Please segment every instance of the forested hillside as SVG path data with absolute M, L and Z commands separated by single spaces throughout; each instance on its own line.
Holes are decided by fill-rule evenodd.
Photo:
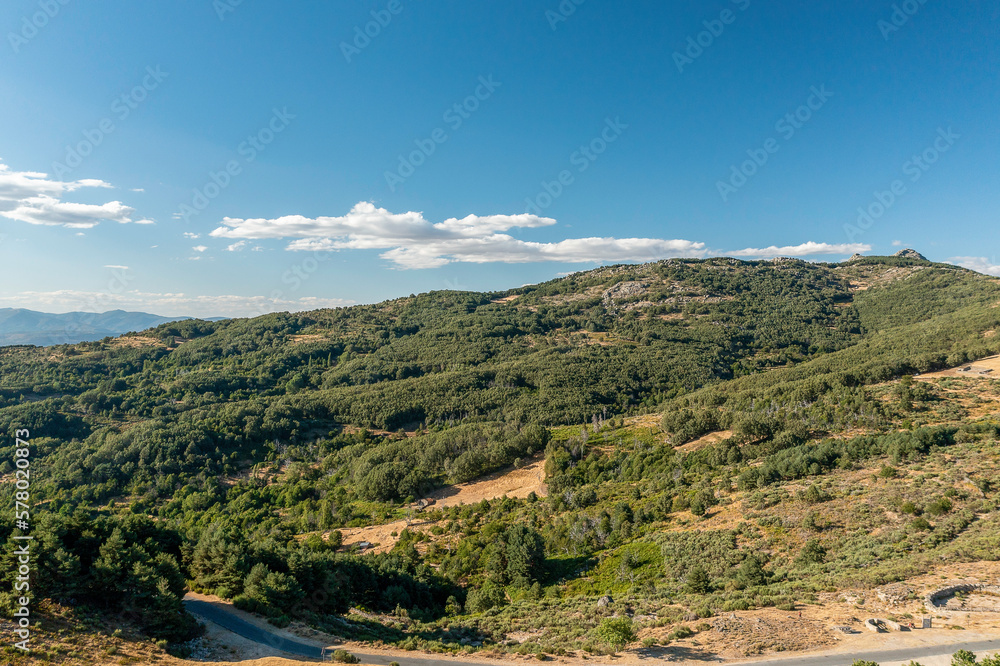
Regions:
M 636 609 L 659 616 L 648 632 L 688 618 L 763 606 L 792 607 L 824 590 L 857 583 L 856 565 L 868 559 L 863 584 L 878 585 L 926 571 L 932 561 L 998 559 L 997 379 L 985 378 L 963 393 L 912 377 L 1000 353 L 1000 281 L 956 267 L 908 258 L 876 257 L 829 265 L 798 261 L 676 260 L 598 269 L 499 293 L 433 292 L 372 305 L 213 322 L 185 320 L 114 339 L 69 345 L 0 348 L 0 467 L 3 501 L 13 506 L 15 429 L 30 430 L 36 598 L 88 607 L 104 618 L 124 618 L 149 635 L 178 646 L 198 631 L 178 600 L 186 588 L 219 594 L 282 625 L 298 619 L 342 636 L 445 649 L 498 644 L 513 630 L 533 631 L 550 619 L 545 637 L 514 647 L 525 650 L 601 649 L 605 611 L 594 612 L 596 596 L 625 594 Z M 425 510 L 426 530 L 404 530 L 388 554 L 360 554 L 340 545 L 341 531 L 413 517 L 413 502 L 436 489 L 543 457 L 549 495 Z M 861 496 L 905 508 L 897 533 L 871 537 L 879 515 L 823 511 Z M 942 452 L 967 462 L 961 483 L 948 477 Z M 18 534 L 9 511 L 0 518 L 0 538 Z M 883 485 L 857 485 L 870 467 Z M 352 610 L 384 614 L 382 621 L 358 619 Z M 8 578 L 0 602 L 13 604 Z M 704 446 L 697 438 L 723 433 Z M 741 506 L 742 518 L 722 520 Z

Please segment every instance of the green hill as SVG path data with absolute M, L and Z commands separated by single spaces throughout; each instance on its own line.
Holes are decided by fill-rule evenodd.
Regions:
M 43 348 L 0 347 L 0 419 L 6 431 L 30 430 L 33 528 L 40 547 L 35 593 L 56 603 L 78 602 L 107 618 L 124 617 L 151 636 L 181 642 L 193 629 L 177 601 L 185 586 L 216 593 L 283 623 L 298 618 L 341 635 L 452 649 L 551 624 L 544 638 L 517 649 L 557 651 L 598 644 L 596 596 L 625 595 L 635 610 L 661 618 L 642 627 L 651 641 L 686 617 L 768 606 L 788 607 L 850 584 L 878 585 L 926 572 L 937 561 L 997 559 L 997 456 L 996 379 L 923 382 L 910 377 L 1000 353 L 1000 279 L 909 257 L 870 257 L 832 265 L 797 261 L 680 260 L 606 267 L 499 293 L 433 292 L 373 305 L 211 322 L 188 320 L 109 340 Z M 411 502 L 444 485 L 466 482 L 544 454 L 549 495 L 425 511 L 431 527 L 404 531 L 388 554 L 350 554 L 319 534 L 405 519 Z M 871 536 L 882 513 L 852 514 L 859 498 L 899 508 L 899 533 Z M 3 496 L 13 505 L 16 443 L 9 436 L 0 451 Z M 961 479 L 948 476 L 940 451 L 967 464 Z M 335 619 L 353 608 L 388 614 L 381 620 Z M 11 515 L 0 519 L 3 540 L 16 533 Z M 877 481 L 858 486 L 858 474 L 870 467 Z M 852 566 L 877 561 L 859 578 Z

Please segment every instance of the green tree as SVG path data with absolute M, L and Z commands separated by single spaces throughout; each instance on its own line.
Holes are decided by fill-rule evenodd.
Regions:
M 826 550 L 818 539 L 811 539 L 806 542 L 801 551 L 798 558 L 799 562 L 803 564 L 814 564 L 823 562 L 826 556 Z
M 239 594 L 243 589 L 243 579 L 246 574 L 244 549 L 238 539 L 224 528 L 221 523 L 212 523 L 202 534 L 192 554 L 191 569 L 196 586 L 212 591 L 225 598 L 230 598 Z
M 706 594 L 709 590 L 711 585 L 711 581 L 706 569 L 699 564 L 695 564 L 689 571 L 687 577 L 686 586 L 689 592 L 697 594 Z
M 749 555 L 740 566 L 737 572 L 737 581 L 745 587 L 764 585 L 767 583 L 768 576 L 763 567 L 761 560 L 755 555 Z
M 975 654 L 968 650 L 963 649 L 957 651 L 953 654 L 951 662 L 952 666 L 976 666 L 977 662 L 977 658 Z
M 608 645 L 613 651 L 617 651 L 623 648 L 629 643 L 635 640 L 636 636 L 631 619 L 624 617 L 617 618 L 605 618 L 598 626 L 595 632 L 597 638 Z
M 542 576 L 544 565 L 544 541 L 538 532 L 524 525 L 516 524 L 509 528 L 505 535 L 506 567 L 508 579 L 513 584 L 519 587 L 526 587 Z

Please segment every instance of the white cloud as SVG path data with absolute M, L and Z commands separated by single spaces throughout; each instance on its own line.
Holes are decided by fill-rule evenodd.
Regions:
M 461 219 L 453 218 L 432 225 L 419 212 L 393 213 L 367 202 L 359 202 L 346 216 L 309 218 L 301 216 L 289 216 L 273 219 L 241 219 L 225 218 L 221 226 L 211 232 L 211 236 L 232 239 L 264 239 L 293 238 L 287 249 L 295 251 L 361 249 L 383 250 L 381 257 L 402 268 L 433 268 L 456 262 L 481 263 L 497 262 L 518 263 L 550 261 L 580 263 L 647 261 L 671 257 L 692 257 L 705 255 L 705 244 L 684 240 L 669 240 L 646 238 L 578 238 L 546 243 L 524 241 L 501 232 L 517 229 L 547 227 L 557 224 L 554 219 L 527 214 L 480 216 L 469 215 Z
M 966 257 L 960 256 L 947 259 L 947 263 L 951 263 L 973 271 L 989 275 L 1000 277 L 1000 265 L 998 265 L 995 257 L 991 260 L 985 257 Z
M 356 302 L 343 299 L 310 297 L 274 299 L 262 296 L 216 295 L 212 296 L 171 293 L 142 292 L 135 290 L 115 292 L 92 292 L 72 290 L 60 290 L 48 292 L 21 292 L 14 295 L 0 296 L 0 307 L 21 307 L 49 312 L 66 312 L 73 311 L 102 312 L 115 309 L 148 312 L 165 316 L 190 316 L 203 317 L 222 316 L 233 317 L 256 316 L 270 312 L 291 311 L 301 311 L 349 306 Z
M 197 233 L 189 232 L 185 232 L 184 231 L 183 236 L 188 239 L 195 239 L 200 238 L 201 235 Z
M 54 226 L 61 226 L 80 229 L 93 227 L 105 220 L 126 223 L 132 222 L 131 215 L 135 212 L 132 208 L 116 201 L 100 205 L 61 202 L 57 199 L 49 196 L 38 196 L 20 200 L 12 209 L 0 213 L 7 218 L 37 225 Z
M 59 226 L 75 229 L 91 228 L 103 221 L 111 221 L 121 223 L 133 223 L 134 209 L 118 201 L 113 201 L 103 204 L 85 204 L 62 201 L 65 194 L 84 188 L 108 189 L 113 186 L 103 180 L 85 179 L 73 181 L 50 180 L 45 173 L 14 171 L 7 165 L 0 162 L 0 216 L 36 225 Z M 150 219 L 139 219 L 136 224 L 154 224 Z
M 244 240 L 242 241 L 238 241 L 235 243 L 228 245 L 225 249 L 230 252 L 239 252 L 245 249 L 249 249 L 252 251 L 260 251 L 263 249 L 259 246 L 250 246 L 249 241 Z
M 763 248 L 750 248 L 724 253 L 728 256 L 741 257 L 758 257 L 769 258 L 785 256 L 790 257 L 797 257 L 819 255 L 848 255 L 871 251 L 872 247 L 866 244 L 839 244 L 819 243 L 810 241 L 799 245 L 778 247 L 774 246 Z
M 58 196 L 64 193 L 82 188 L 112 188 L 110 184 L 100 180 L 88 179 L 66 182 L 49 180 L 46 173 L 32 172 L 20 172 L 12 171 L 9 166 L 0 162 L 0 202 L 18 202 L 22 200 L 38 196 Z
M 208 248 L 207 246 L 201 245 L 197 245 L 199 246 L 194 246 L 192 249 L 197 252 L 201 253 L 205 252 Z
M 900 247 L 904 245 L 903 241 L 897 240 L 893 240 L 890 244 L 894 247 Z
M 103 268 L 122 270 L 129 270 L 129 267 L 124 265 L 104 265 Z

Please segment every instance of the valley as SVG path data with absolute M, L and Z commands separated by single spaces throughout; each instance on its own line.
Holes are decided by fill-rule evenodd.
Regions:
M 987 592 L 949 598 L 931 612 L 923 597 L 956 583 L 998 584 L 1000 548 L 1000 379 L 987 371 L 997 363 L 1000 280 L 911 257 L 874 257 L 827 265 L 793 261 L 688 260 L 603 268 L 504 293 L 435 292 L 375 305 L 237 320 L 176 322 L 107 342 L 0 349 L 0 420 L 31 431 L 33 466 L 46 472 L 34 486 L 39 550 L 38 603 L 44 617 L 38 647 L 55 663 L 198 663 L 280 656 L 214 625 L 204 636 L 181 599 L 207 599 L 253 620 L 257 627 L 384 660 L 613 662 L 774 660 L 790 653 L 858 654 L 976 643 L 1000 636 L 1000 616 Z M 932 628 L 872 634 L 866 619 L 920 625 L 927 616 Z M 10 464 L 0 463 L 4 493 L 14 491 Z M 29 663 L 8 650 L 11 664 Z M 8 521 L 4 539 L 19 533 Z

